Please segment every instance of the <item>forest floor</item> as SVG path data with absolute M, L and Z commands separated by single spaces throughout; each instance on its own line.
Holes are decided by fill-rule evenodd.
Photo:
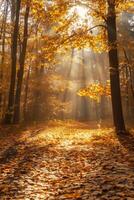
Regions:
M 49 123 L 26 127 L 21 128 L 17 126 L 5 127 L 0 127 L 0 199 L 3 200 L 60 200 L 106 200 L 134 200 L 134 131 L 132 130 L 130 134 L 121 137 L 117 137 L 112 128 L 103 128 L 93 129 L 87 124 L 75 122 L 70 123 L 56 122 L 49 122 Z

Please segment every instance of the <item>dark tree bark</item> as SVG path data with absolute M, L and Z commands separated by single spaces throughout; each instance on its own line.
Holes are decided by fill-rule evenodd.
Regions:
M 110 49 L 109 52 L 109 56 L 110 72 L 111 90 L 112 106 L 114 123 L 117 133 L 122 133 L 126 132 L 123 115 L 122 105 L 121 98 L 120 82 L 119 73 L 119 63 L 117 45 L 117 38 L 116 21 L 115 4 L 115 0 L 111 1 L 112 0 L 108 0 L 108 10 L 107 23 L 108 41 Z
M 2 41 L 1 48 L 2 53 L 1 56 L 0 71 L 0 86 L 1 84 L 0 89 L 0 119 L 2 118 L 2 114 L 4 113 L 2 113 L 3 103 L 3 86 L 2 88 L 3 82 L 3 74 L 4 70 L 5 54 L 5 40 L 6 32 L 5 34 L 6 30 L 6 25 L 8 10 L 9 3 L 8 0 L 7 0 L 5 4 L 4 12 L 3 15 L 3 19 L 1 31 L 1 37 Z
M 19 123 L 20 119 L 20 105 L 22 86 L 24 71 L 25 60 L 27 44 L 28 36 L 28 21 L 30 8 L 29 4 L 29 0 L 27 2 L 25 15 L 24 20 L 24 30 L 22 46 L 21 50 L 20 55 L 19 61 L 20 67 L 18 71 L 17 77 L 18 79 L 17 78 L 17 83 L 15 99 L 14 111 L 13 122 L 15 123 Z
M 17 47 L 18 41 L 19 25 L 20 9 L 21 4 L 21 0 L 17 0 L 16 3 L 15 20 L 14 24 L 14 28 L 12 36 L 11 53 L 11 74 L 10 85 L 8 101 L 8 105 L 4 120 L 5 124 L 9 124 L 12 123 L 13 116 L 14 104 L 14 94 L 15 90 L 16 76 L 16 71 L 17 55 Z

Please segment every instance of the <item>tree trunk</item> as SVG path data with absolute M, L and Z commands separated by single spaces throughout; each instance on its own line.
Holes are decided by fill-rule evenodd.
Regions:
M 25 11 L 24 24 L 24 31 L 23 38 L 22 49 L 20 53 L 20 57 L 19 61 L 20 67 L 18 71 L 18 75 L 16 91 L 15 100 L 14 112 L 13 121 L 15 123 L 19 123 L 20 119 L 20 102 L 21 98 L 22 84 L 24 72 L 25 59 L 26 53 L 27 44 L 28 36 L 28 21 L 30 8 L 29 5 L 29 1 L 27 1 L 26 12 Z
M 8 105 L 4 120 L 5 124 L 9 124 L 12 123 L 13 114 L 14 104 L 14 93 L 15 89 L 16 75 L 16 71 L 17 55 L 17 44 L 19 29 L 19 22 L 20 10 L 21 0 L 17 0 L 16 5 L 15 21 L 13 33 L 12 37 L 11 52 L 11 76 L 10 85 L 8 101 Z
M 27 104 L 28 96 L 29 84 L 30 74 L 31 66 L 29 66 L 26 79 L 25 88 L 24 102 L 23 107 L 23 117 L 24 121 L 27 120 L 27 115 L 26 117 L 27 113 Z
M 7 1 L 5 5 L 3 16 L 3 19 L 1 32 L 2 44 L 1 43 L 2 48 L 1 46 L 2 50 L 1 48 L 2 53 L 1 56 L 0 71 L 0 86 L 1 84 L 0 89 L 0 119 L 2 119 L 2 115 L 3 101 L 3 86 L 2 88 L 3 82 L 3 74 L 4 70 L 5 54 L 5 38 L 6 34 L 5 36 L 6 26 L 7 18 L 8 10 L 9 2 Z
M 116 21 L 115 4 L 115 0 L 111 1 L 112 0 L 108 0 L 108 12 L 107 23 L 108 41 L 110 50 L 109 51 L 109 56 L 110 72 L 111 90 L 112 105 L 113 115 L 114 124 L 116 129 L 117 133 L 122 133 L 126 132 L 123 115 L 122 105 L 121 98 L 120 82 L 119 73 L 119 63 L 117 45 L 117 38 Z
M 133 98 L 134 98 L 134 91 L 133 82 L 133 78 L 132 73 L 131 64 L 129 60 L 129 56 L 128 58 L 127 53 L 125 49 L 124 50 L 124 54 L 127 64 L 126 68 L 127 68 L 130 80 L 130 85 Z M 127 76 L 127 78 L 128 78 L 128 77 Z

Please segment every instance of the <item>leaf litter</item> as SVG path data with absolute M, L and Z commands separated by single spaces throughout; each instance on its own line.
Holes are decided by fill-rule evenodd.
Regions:
M 0 199 L 3 200 L 54 200 L 67 200 L 71 199 L 82 200 L 134 200 L 134 146 L 133 131 L 128 136 L 117 137 L 112 128 L 92 129 L 84 123 L 73 122 L 65 123 L 49 122 L 48 124 L 24 128 L 11 129 L 3 128 L 1 133 L 0 140 L 1 147 L 0 148 Z

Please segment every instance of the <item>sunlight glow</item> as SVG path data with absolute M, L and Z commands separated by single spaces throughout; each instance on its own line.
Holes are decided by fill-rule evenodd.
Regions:
M 79 5 L 75 7 L 75 11 L 77 15 L 78 15 L 81 20 L 85 20 L 87 17 L 87 8 L 82 6 L 79 6 Z
M 75 6 L 71 8 L 69 12 L 69 16 L 74 15 L 78 16 L 77 17 L 77 19 L 75 23 L 73 23 L 72 31 L 73 30 L 74 30 L 78 28 L 80 28 L 84 26 L 90 26 L 92 23 L 92 19 L 88 12 L 89 11 L 87 7 L 85 6 L 79 5 L 75 5 Z
M 36 135 L 31 138 L 28 138 L 28 141 L 33 143 L 31 144 L 37 144 L 42 146 L 43 144 L 52 146 L 57 146 L 57 148 L 68 149 L 77 148 L 81 149 L 86 147 L 83 146 L 83 144 L 88 145 L 91 143 L 94 137 L 108 136 L 113 133 L 113 129 L 111 128 L 104 129 L 93 128 L 93 124 L 84 124 L 79 122 L 73 121 L 72 122 L 66 121 L 65 122 L 61 121 L 57 121 L 55 122 L 51 121 L 50 123 L 49 121 L 49 126 L 53 126 L 50 128 L 48 128 L 40 132 Z M 59 124 L 56 126 L 54 125 Z

